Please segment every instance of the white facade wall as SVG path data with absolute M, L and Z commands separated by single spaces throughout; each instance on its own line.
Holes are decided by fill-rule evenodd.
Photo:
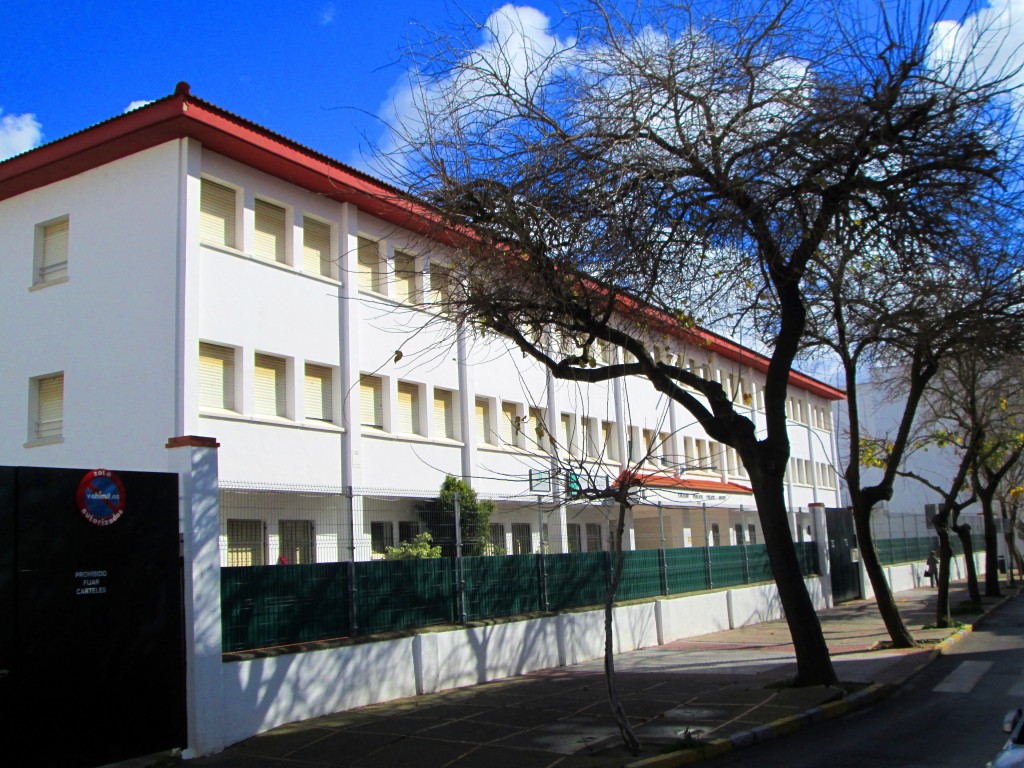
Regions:
M 164 441 L 175 432 L 176 369 L 175 332 L 177 325 L 175 294 L 178 242 L 179 156 L 182 142 L 174 141 L 0 202 L 0 312 L 4 328 L 0 374 L 0 436 L 0 462 L 5 464 L 66 467 L 107 466 L 130 470 L 166 469 Z M 34 415 L 29 410 L 29 378 L 57 372 L 64 372 L 63 441 L 28 448 Z M 69 220 L 68 280 L 33 289 L 33 256 L 36 225 L 65 215 Z

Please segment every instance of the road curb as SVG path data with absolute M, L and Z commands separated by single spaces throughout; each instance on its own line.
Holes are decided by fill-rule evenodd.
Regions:
M 626 768 L 669 768 L 697 763 L 719 756 L 735 749 L 746 747 L 803 730 L 813 724 L 838 717 L 863 708 L 886 696 L 896 686 L 876 683 L 872 684 L 841 699 L 823 704 L 800 713 L 777 720 L 733 735 L 727 738 L 714 739 L 697 747 L 667 754 L 654 756 L 626 764 Z
M 905 683 L 936 658 L 946 652 L 973 630 L 973 625 L 966 625 L 936 645 L 928 652 L 926 661 L 902 679 L 891 683 L 874 683 L 841 699 L 823 704 L 800 713 L 748 730 L 737 733 L 727 738 L 716 739 L 697 747 L 628 763 L 626 768 L 670 768 L 702 762 L 730 751 L 798 732 L 814 724 L 839 717 L 864 708 L 877 702 Z
M 990 614 L 1018 594 L 1006 595 L 990 607 L 977 620 L 954 631 L 951 635 L 935 645 L 927 654 L 927 658 L 904 677 L 891 683 L 874 683 L 839 700 L 828 702 L 795 715 L 780 719 L 761 726 L 734 734 L 727 738 L 715 739 L 696 747 L 627 763 L 625 768 L 670 768 L 702 762 L 734 750 L 793 733 L 823 721 L 833 719 L 869 706 L 884 698 L 908 681 L 939 656 L 948 651 L 988 618 Z

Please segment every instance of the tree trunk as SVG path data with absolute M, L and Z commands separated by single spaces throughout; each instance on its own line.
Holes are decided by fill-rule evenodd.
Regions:
M 984 493 L 981 498 L 983 512 L 985 551 L 985 597 L 1002 597 L 998 569 L 997 534 L 992 496 Z
M 625 502 L 620 502 L 618 519 L 613 540 L 613 556 L 615 560 L 605 597 L 604 611 L 605 625 L 605 654 L 604 663 L 608 698 L 612 713 L 626 747 L 635 756 L 639 754 L 641 745 L 629 722 L 617 690 L 614 663 L 614 655 L 613 608 L 615 596 L 621 579 L 624 558 L 622 544 L 626 507 Z
M 967 524 L 956 524 L 951 527 L 957 534 L 961 542 L 965 558 L 965 565 L 968 581 L 969 597 L 972 602 L 981 603 L 981 597 L 974 560 L 973 551 L 973 543 L 971 539 L 971 527 Z
M 945 628 L 950 627 L 951 621 L 949 607 L 949 590 L 950 564 L 952 556 L 947 522 L 940 519 L 943 513 L 936 517 L 935 526 L 940 543 L 938 586 L 936 608 L 936 627 Z
M 862 499 L 854 498 L 854 518 L 858 549 L 874 593 L 877 607 L 895 648 L 909 648 L 918 647 L 916 642 L 904 623 L 900 615 L 889 584 L 879 560 L 872 536 L 870 523 L 871 507 Z
M 752 483 L 760 521 L 772 571 L 793 642 L 797 663 L 797 674 L 795 682 L 796 686 L 835 685 L 837 679 L 816 611 L 809 595 L 801 573 L 788 521 L 782 475 L 767 477 L 762 475 L 760 482 Z

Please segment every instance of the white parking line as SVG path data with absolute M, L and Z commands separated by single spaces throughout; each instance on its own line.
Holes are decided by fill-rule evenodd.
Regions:
M 1008 691 L 1006 695 L 1011 697 L 1018 698 L 1024 697 L 1024 674 Z
M 936 692 L 959 693 L 966 693 L 971 691 L 985 673 L 993 666 L 993 662 L 983 661 L 964 661 L 940 683 L 932 690 Z

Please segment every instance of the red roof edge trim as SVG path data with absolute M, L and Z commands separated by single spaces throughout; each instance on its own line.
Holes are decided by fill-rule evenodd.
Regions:
M 662 311 L 638 301 L 628 296 L 620 294 L 615 298 L 624 315 L 639 315 L 663 332 L 676 337 L 699 349 L 704 349 L 764 373 L 768 371 L 770 362 L 768 358 L 733 341 L 705 329 L 683 326 L 674 318 Z M 846 395 L 844 391 L 819 381 L 805 374 L 791 370 L 788 379 L 791 385 L 810 392 L 828 400 L 846 400 Z

